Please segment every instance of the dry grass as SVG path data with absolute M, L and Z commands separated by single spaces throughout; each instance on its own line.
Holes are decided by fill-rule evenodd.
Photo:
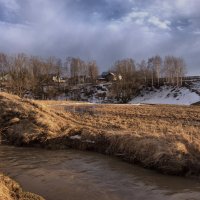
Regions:
M 37 195 L 31 193 L 25 192 L 23 192 L 19 184 L 14 181 L 8 177 L 3 175 L 4 174 L 0 174 L 0 200 L 44 200 L 43 198 Z
M 124 105 L 105 105 L 77 104 L 53 101 L 49 102 L 41 101 L 24 101 L 17 97 L 0 92 L 0 106 L 2 115 L 0 121 L 3 125 L 2 136 L 3 140 L 6 140 L 13 144 L 22 145 L 38 145 L 53 148 L 63 148 L 70 147 L 96 151 L 112 155 L 117 155 L 130 162 L 138 163 L 146 167 L 156 169 L 164 173 L 180 175 L 200 175 L 200 107 L 188 106 L 142 105 L 144 106 Z M 80 139 L 71 139 L 75 135 L 79 135 Z M 78 109 L 78 113 L 71 110 L 71 108 Z
M 58 104 L 67 105 L 76 104 L 81 105 L 79 104 L 86 105 L 91 103 L 78 101 L 74 101 L 66 100 L 68 101 L 56 100 L 58 101 L 54 100 L 37 100 L 38 103 L 44 105 L 49 106 Z

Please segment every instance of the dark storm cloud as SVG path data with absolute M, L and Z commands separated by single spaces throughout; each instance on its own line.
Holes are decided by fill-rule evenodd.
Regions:
M 197 0 L 175 0 L 168 0 L 164 1 L 160 0 L 145 0 L 141 1 L 133 0 L 58 0 L 0 0 L 0 51 L 5 51 L 9 53 L 24 52 L 31 54 L 44 56 L 55 55 L 63 58 L 67 56 L 78 56 L 86 60 L 95 59 L 103 69 L 110 67 L 115 60 L 127 57 L 132 57 L 139 61 L 143 58 L 147 58 L 155 54 L 159 54 L 163 55 L 172 54 L 185 57 L 190 73 L 200 73 L 199 65 L 200 61 L 199 55 L 200 45 L 200 12 L 199 14 L 200 2 Z

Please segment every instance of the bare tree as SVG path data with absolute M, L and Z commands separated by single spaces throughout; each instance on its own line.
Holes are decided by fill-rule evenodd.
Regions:
M 126 59 L 118 61 L 117 61 L 113 67 L 113 72 L 114 70 L 118 77 L 120 74 L 122 77 L 122 79 L 115 82 L 113 84 L 112 88 L 113 94 L 117 100 L 122 102 L 125 103 L 126 103 L 131 100 L 131 99 L 138 90 L 140 83 L 139 79 L 134 60 L 132 59 Z
M 153 58 L 153 63 L 156 74 L 157 81 L 158 87 L 160 84 L 160 78 L 162 63 L 162 58 L 158 55 L 154 57 Z
M 141 63 L 138 64 L 139 72 L 140 70 L 140 75 L 141 77 L 144 81 L 145 86 L 147 86 L 147 82 L 149 78 L 149 73 L 150 75 L 149 70 L 147 64 L 145 60 L 142 60 Z
M 173 56 L 166 56 L 164 61 L 164 65 L 163 69 L 164 75 L 166 79 L 167 83 L 172 84 L 170 85 L 182 86 L 182 78 L 185 76 L 186 72 L 186 65 L 183 59 L 182 58 L 178 58 Z
M 185 61 L 181 58 L 176 58 L 174 62 L 175 62 L 176 79 L 176 85 L 179 86 L 177 87 L 182 86 L 183 82 L 183 78 L 186 74 L 186 66 Z
M 97 77 L 99 73 L 98 67 L 95 61 L 91 61 L 93 62 L 89 62 L 88 65 L 88 76 L 91 82 L 94 83 L 96 82 Z
M 9 67 L 8 56 L 5 54 L 4 53 L 0 53 L 0 75 L 5 75 L 8 71 L 9 70 L 8 67 Z
M 28 59 L 26 55 L 24 54 L 19 54 L 11 61 L 13 61 L 12 65 L 10 69 L 10 74 L 11 78 L 10 83 L 13 93 L 15 93 L 21 97 L 23 97 L 24 93 L 31 89 L 31 84 L 32 78 L 29 73 L 28 68 Z
M 153 88 L 154 84 L 155 74 L 155 69 L 154 62 L 153 58 L 149 58 L 148 61 L 148 70 L 150 71 L 151 77 L 151 85 Z
M 160 81 L 161 70 L 162 64 L 162 58 L 158 55 L 154 57 L 148 59 L 148 68 L 151 74 L 151 82 L 152 88 L 155 84 L 155 82 L 157 79 L 157 83 L 159 87 Z
M 71 83 L 74 85 L 78 84 L 79 82 L 79 73 L 81 66 L 81 60 L 78 58 L 69 58 L 68 61 L 70 64 L 69 63 L 70 67 L 70 71 L 71 81 L 72 79 Z

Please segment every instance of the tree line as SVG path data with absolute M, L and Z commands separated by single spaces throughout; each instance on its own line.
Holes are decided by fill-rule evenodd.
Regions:
M 8 78 L 10 92 L 14 93 L 22 97 L 28 90 L 35 95 L 42 94 L 44 85 L 50 85 L 52 82 L 52 75 L 59 77 L 64 76 L 67 78 L 69 87 L 71 86 L 83 83 L 96 83 L 99 72 L 99 68 L 94 60 L 87 62 L 79 58 L 68 57 L 63 60 L 52 56 L 45 59 L 40 57 L 26 55 L 22 53 L 14 55 L 9 55 L 4 53 L 0 53 L 0 84 L 2 84 L 3 77 L 9 73 L 9 80 Z M 130 58 L 120 60 L 115 62 L 113 66 L 108 71 L 114 72 L 117 77 L 121 76 L 122 78 L 113 82 L 111 90 L 113 97 L 123 102 L 129 101 L 135 93 L 136 94 L 140 90 L 142 86 L 146 87 L 149 86 L 153 87 L 162 85 L 163 84 L 167 84 L 180 87 L 183 83 L 183 78 L 186 73 L 186 65 L 183 58 L 172 56 L 167 56 L 163 58 L 157 54 L 156 56 L 152 57 L 147 60 L 143 60 L 139 63 Z M 59 80 L 57 83 L 57 90 L 60 89 Z
M 15 93 L 15 94 L 22 96 L 28 91 L 32 92 L 36 96 L 39 94 L 43 93 L 43 86 L 47 84 L 47 86 L 52 84 L 52 76 L 58 77 L 65 76 L 68 80 L 68 85 L 75 85 L 81 83 L 91 82 L 95 82 L 96 78 L 99 74 L 98 67 L 95 61 L 85 62 L 79 58 L 75 58 L 67 57 L 64 61 L 58 58 L 52 56 L 45 59 L 40 57 L 30 56 L 22 53 L 12 56 L 4 53 L 0 53 L 0 84 L 2 85 L 3 80 L 6 75 L 9 75 L 9 78 L 7 78 L 9 92 Z M 57 80 L 57 89 L 60 89 L 59 85 L 61 84 Z
M 150 58 L 147 61 L 143 60 L 139 63 L 137 63 L 132 59 L 126 59 L 120 60 L 115 63 L 111 69 L 117 73 L 117 75 L 122 75 L 122 80 L 114 83 L 112 88 L 113 94 L 118 100 L 125 103 L 131 100 L 132 97 L 138 93 L 141 89 L 141 87 L 158 87 L 162 85 L 166 84 L 179 87 L 183 85 L 183 78 L 186 74 L 187 71 L 185 62 L 183 58 L 172 56 L 167 56 L 163 59 L 158 55 Z

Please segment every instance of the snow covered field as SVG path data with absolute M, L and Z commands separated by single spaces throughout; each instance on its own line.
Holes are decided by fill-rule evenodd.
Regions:
M 163 104 L 186 105 L 190 105 L 195 103 L 200 102 L 200 80 L 190 80 L 185 83 L 186 87 L 181 87 L 163 86 L 158 89 L 149 87 L 142 90 L 139 95 L 132 99 L 129 104 L 133 105 L 148 104 Z M 87 86 L 81 85 L 79 86 L 79 90 L 75 90 L 68 94 L 61 94 L 54 99 L 59 100 L 66 101 L 74 100 L 74 97 L 76 97 L 78 101 L 83 101 L 81 102 L 76 102 L 76 103 L 72 101 L 72 104 L 84 104 L 88 103 L 97 104 L 115 104 L 120 103 L 110 94 L 111 88 L 111 83 L 105 83 L 107 84 L 89 85 L 85 85 Z
M 137 103 L 152 104 L 166 104 L 185 105 L 190 105 L 199 101 L 200 101 L 200 96 L 195 92 L 193 92 L 185 87 L 179 88 L 164 86 L 159 89 L 150 90 L 143 90 L 140 95 L 133 99 L 130 103 L 137 104 Z

